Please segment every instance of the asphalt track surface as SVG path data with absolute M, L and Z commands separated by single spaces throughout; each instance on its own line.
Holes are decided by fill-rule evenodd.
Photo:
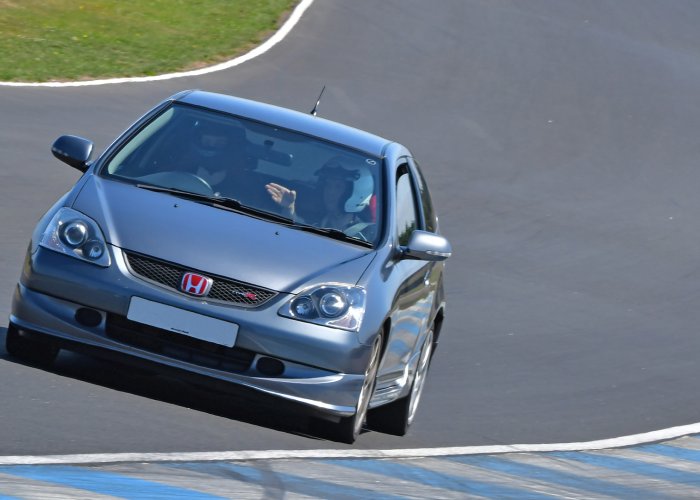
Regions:
M 235 68 L 203 76 L 157 82 L 73 88 L 0 88 L 0 316 L 6 318 L 32 227 L 41 214 L 78 179 L 78 172 L 52 158 L 48 147 L 57 136 L 67 132 L 94 139 L 98 152 L 151 105 L 184 88 L 202 88 L 309 111 L 323 85 L 327 86 L 318 114 L 406 143 L 420 159 L 440 210 L 442 227 L 455 249 L 447 273 L 448 315 L 416 423 L 404 439 L 367 431 L 354 448 L 399 448 L 583 441 L 632 434 L 700 421 L 698 338 L 700 291 L 699 168 L 700 4 L 693 1 L 464 1 L 316 1 L 287 38 L 264 55 Z M 18 364 L 0 352 L 0 455 L 343 448 L 309 433 L 304 420 L 245 401 L 67 353 L 48 371 Z

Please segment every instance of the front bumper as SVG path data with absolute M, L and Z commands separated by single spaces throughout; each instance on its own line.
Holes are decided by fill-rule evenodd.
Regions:
M 338 416 L 348 416 L 354 413 L 362 384 L 364 368 L 369 348 L 359 342 L 357 334 L 296 321 L 278 315 L 277 310 L 290 296 L 282 293 L 260 308 L 248 309 L 210 303 L 174 292 L 136 278 L 129 273 L 120 249 L 112 247 L 110 251 L 114 261 L 109 268 L 102 268 L 41 248 L 27 256 L 21 279 L 14 293 L 10 321 L 23 329 L 38 332 L 56 339 L 62 347 L 81 345 L 164 365 L 198 375 L 243 386 L 310 407 L 323 413 Z M 130 299 L 135 296 L 238 324 L 238 334 L 235 346 L 230 349 L 144 326 L 126 320 Z M 264 375 L 258 368 L 260 358 L 272 358 L 283 363 L 284 371 L 278 376 Z M 77 319 L 76 312 L 86 308 L 99 313 L 99 318 L 89 326 Z

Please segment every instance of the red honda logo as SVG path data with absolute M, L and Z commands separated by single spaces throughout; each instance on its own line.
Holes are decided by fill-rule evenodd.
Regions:
M 181 290 L 186 293 L 197 296 L 203 296 L 207 294 L 212 284 L 212 279 L 193 273 L 188 272 L 183 275 L 180 285 Z

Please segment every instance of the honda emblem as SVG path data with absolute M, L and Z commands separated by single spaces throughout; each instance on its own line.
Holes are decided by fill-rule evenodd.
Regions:
M 213 280 L 204 276 L 197 274 L 188 272 L 183 275 L 180 285 L 181 291 L 194 296 L 203 296 L 207 294 L 211 287 Z

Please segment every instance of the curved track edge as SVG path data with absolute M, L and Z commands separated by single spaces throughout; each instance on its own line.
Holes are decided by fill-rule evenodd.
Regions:
M 299 21 L 304 13 L 312 4 L 314 0 L 301 0 L 281 27 L 269 38 L 265 42 L 246 53 L 233 59 L 218 64 L 195 70 L 176 72 L 153 76 L 137 77 L 122 77 L 92 80 L 59 82 L 55 81 L 45 82 L 0 82 L 0 86 L 19 87 L 79 87 L 129 83 L 140 83 L 167 80 L 184 77 L 197 76 L 229 69 L 261 55 L 283 40 Z
M 0 456 L 0 465 L 95 464 L 104 463 L 151 462 L 196 462 L 289 459 L 305 458 L 316 459 L 349 458 L 417 458 L 493 454 L 544 452 L 589 451 L 619 448 L 670 440 L 693 434 L 700 434 L 700 422 L 640 434 L 583 442 L 540 444 L 490 445 L 455 447 L 372 450 L 342 449 L 293 450 L 265 450 L 213 452 L 157 453 L 126 453 L 80 454 L 37 456 Z

